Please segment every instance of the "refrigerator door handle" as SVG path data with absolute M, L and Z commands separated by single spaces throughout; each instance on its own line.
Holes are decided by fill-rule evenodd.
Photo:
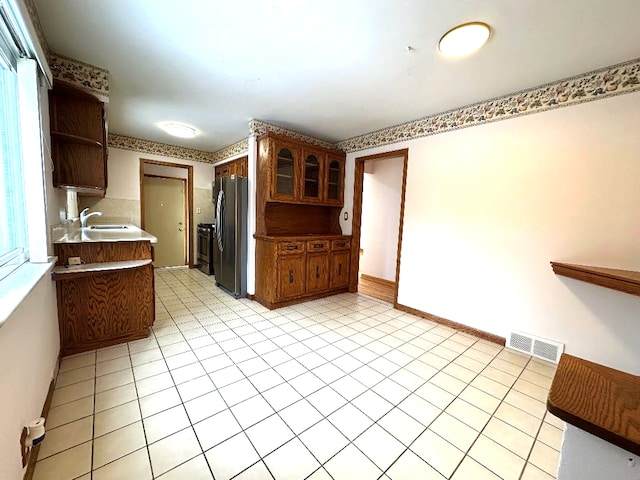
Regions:
M 225 191 L 221 190 L 218 196 L 217 217 L 217 240 L 219 251 L 223 253 L 224 247 L 224 239 L 223 241 L 224 233 L 224 218 L 225 203 L 224 192 Z

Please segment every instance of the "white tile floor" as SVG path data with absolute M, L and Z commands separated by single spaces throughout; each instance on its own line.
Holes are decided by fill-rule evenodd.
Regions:
M 389 304 L 355 294 L 345 294 L 272 311 L 250 300 L 235 300 L 215 287 L 213 279 L 196 270 L 168 269 L 156 271 L 157 308 L 153 335 L 146 339 L 63 359 L 34 478 L 42 479 L 164 479 L 336 479 L 507 479 L 538 480 L 554 478 L 562 436 L 563 423 L 546 412 L 545 402 L 554 366 L 390 308 Z

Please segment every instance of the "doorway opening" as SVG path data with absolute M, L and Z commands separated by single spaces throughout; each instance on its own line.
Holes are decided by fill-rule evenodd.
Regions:
M 187 265 L 192 269 L 194 265 L 193 186 L 193 166 L 145 159 L 140 159 L 140 189 L 141 223 L 142 228 L 158 238 L 158 242 L 153 245 L 154 251 L 154 265 L 158 267 Z
M 350 292 L 359 291 L 367 295 L 392 303 L 397 307 L 400 266 L 408 157 L 408 148 L 384 153 L 356 158 L 355 163 L 352 241 L 352 265 L 350 281 Z

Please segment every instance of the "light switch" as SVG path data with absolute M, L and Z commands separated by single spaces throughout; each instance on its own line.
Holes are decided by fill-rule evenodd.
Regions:
M 196 209 L 196 214 L 201 214 L 201 209 L 202 208 L 198 207 Z

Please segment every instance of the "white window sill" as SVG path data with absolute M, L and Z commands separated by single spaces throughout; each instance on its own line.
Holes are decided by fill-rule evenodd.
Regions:
M 56 262 L 57 257 L 50 257 L 46 263 L 26 263 L 8 276 L 0 281 L 0 327 L 2 327 L 7 320 L 29 294 L 35 286 L 45 275 L 51 271 Z

